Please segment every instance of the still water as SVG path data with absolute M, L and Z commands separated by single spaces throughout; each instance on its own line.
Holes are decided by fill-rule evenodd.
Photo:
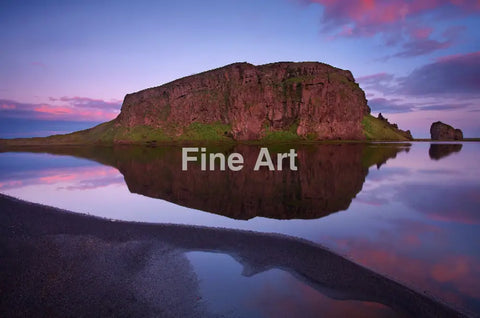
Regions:
M 112 219 L 143 222 L 185 224 L 248 230 L 265 233 L 279 233 L 315 242 L 368 268 L 473 313 L 480 311 L 480 143 L 451 143 L 289 145 L 270 147 L 271 152 L 283 152 L 295 147 L 298 154 L 298 172 L 286 169 L 282 171 L 252 170 L 259 148 L 255 146 L 210 146 L 207 151 L 228 153 L 237 152 L 243 155 L 246 167 L 240 171 L 202 171 L 198 165 L 189 166 L 189 172 L 181 171 L 181 147 L 149 148 L 145 147 L 33 149 L 0 153 L 0 192 L 25 200 Z M 338 299 L 277 268 L 252 273 L 229 255 L 197 251 L 185 254 L 197 278 L 201 300 L 211 311 L 221 315 L 247 317 L 280 317 L 293 312 L 302 317 L 324 315 L 329 316 L 393 316 L 389 308 L 375 303 Z

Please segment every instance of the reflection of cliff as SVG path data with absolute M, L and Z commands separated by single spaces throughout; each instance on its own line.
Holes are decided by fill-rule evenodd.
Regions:
M 448 156 L 453 153 L 462 151 L 461 150 L 463 145 L 461 144 L 430 144 L 429 155 L 431 159 L 435 160 L 439 160 Z
M 181 171 L 181 147 L 175 146 L 159 148 L 133 147 L 103 148 L 48 148 L 49 152 L 72 155 L 93 159 L 101 163 L 116 167 L 124 176 L 126 184 L 131 192 L 165 200 L 187 207 L 218 214 L 237 219 L 248 219 L 258 216 L 281 219 L 308 219 L 319 218 L 338 211 L 347 209 L 353 199 L 361 190 L 370 166 L 375 165 L 379 166 L 403 149 L 409 149 L 403 145 L 327 144 L 294 146 L 298 154 L 298 171 L 291 171 L 286 165 L 282 171 L 252 170 L 260 147 L 243 145 L 231 146 L 207 146 L 210 151 L 227 153 L 237 152 L 243 155 L 245 162 L 244 168 L 240 171 L 201 171 L 199 165 L 195 163 L 190 164 L 188 171 Z M 288 145 L 270 147 L 271 152 L 286 152 L 292 147 Z
M 304 218 L 318 218 L 349 207 L 352 199 L 361 189 L 369 168 L 361 164 L 364 145 L 357 144 L 353 145 L 329 145 L 298 148 L 298 172 L 286 169 L 282 171 L 252 170 L 259 151 L 258 147 L 238 146 L 231 151 L 241 153 L 245 160 L 245 168 L 240 171 L 201 171 L 198 165 L 190 167 L 188 172 L 181 171 L 181 150 L 172 151 L 162 157 L 158 157 L 148 162 L 140 163 L 136 161 L 121 162 L 117 166 L 124 176 L 130 191 L 152 197 L 161 199 L 192 208 L 215 213 L 238 219 L 248 219 L 258 216 L 281 219 Z M 391 156 L 396 153 L 397 149 L 389 149 Z
M 420 293 L 356 264 L 313 243 L 285 236 L 244 231 L 177 225 L 116 222 L 66 212 L 36 204 L 30 204 L 0 194 L 0 240 L 3 244 L 0 272 L 3 290 L 7 291 L 0 303 L 7 316 L 27 316 L 36 315 L 59 316 L 74 316 L 80 312 L 88 316 L 205 316 L 204 308 L 197 303 L 196 283 L 182 255 L 186 251 L 209 251 L 231 255 L 244 266 L 244 274 L 252 275 L 273 268 L 279 268 L 289 272 L 299 279 L 332 298 L 377 302 L 414 317 L 461 317 L 465 316 L 423 293 Z M 290 316 L 296 313 L 286 313 Z

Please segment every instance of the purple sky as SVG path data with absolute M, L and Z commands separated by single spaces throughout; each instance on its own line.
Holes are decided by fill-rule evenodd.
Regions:
M 1 1 L 0 6 L 0 124 L 0 137 L 46 135 L 52 122 L 63 122 L 62 131 L 77 130 L 79 125 L 65 125 L 74 121 L 85 127 L 114 118 L 118 113 L 125 94 L 165 83 L 178 78 L 235 62 L 261 64 L 279 61 L 320 61 L 351 71 L 366 93 L 373 114 L 380 112 L 404 129 L 411 129 L 415 138 L 428 137 L 431 122 L 440 120 L 461 128 L 466 137 L 480 137 L 480 0 L 450 0 L 394 1 L 378 0 L 350 1 L 319 0 L 209 1 L 132 1 L 48 1 Z

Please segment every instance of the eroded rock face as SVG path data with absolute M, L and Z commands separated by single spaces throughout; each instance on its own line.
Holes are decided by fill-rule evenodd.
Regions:
M 323 63 L 311 62 L 293 63 L 289 61 L 256 66 L 246 63 L 237 63 L 213 70 L 180 79 L 161 86 L 126 95 L 122 107 L 121 113 L 115 121 L 116 126 L 130 127 L 145 125 L 178 136 L 183 133 L 184 128 L 195 122 L 206 124 L 220 123 L 228 125 L 231 129 L 227 134 L 238 140 L 257 140 L 263 137 L 266 130 L 295 130 L 298 135 L 314 139 L 365 139 L 361 124 L 364 115 L 370 112 L 364 93 L 355 81 L 350 71 L 342 70 Z
M 447 124 L 438 121 L 434 123 L 433 122 L 430 129 L 431 139 L 434 140 L 463 140 L 463 133 L 460 129 L 456 129 L 453 127 Z

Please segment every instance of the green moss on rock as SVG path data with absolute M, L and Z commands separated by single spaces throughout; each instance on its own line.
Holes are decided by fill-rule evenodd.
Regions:
M 194 122 L 184 129 L 183 134 L 177 138 L 178 140 L 191 141 L 232 141 L 232 138 L 230 136 L 231 129 L 231 125 L 224 124 L 219 122 L 210 124 L 206 124 Z
M 299 136 L 297 134 L 298 122 L 294 122 L 287 130 L 273 130 L 269 125 L 265 126 L 265 132 L 264 137 L 260 140 L 263 142 L 280 142 L 295 141 L 303 139 Z

